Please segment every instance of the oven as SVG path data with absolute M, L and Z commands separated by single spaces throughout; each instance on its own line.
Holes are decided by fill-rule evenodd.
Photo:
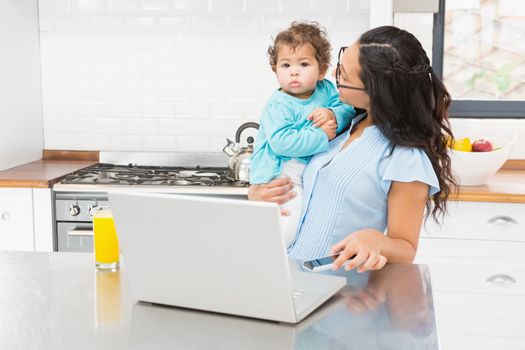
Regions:
M 90 192 L 55 192 L 54 196 L 55 208 L 55 221 L 54 250 L 62 252 L 93 252 L 93 227 L 92 223 L 93 211 L 97 206 L 109 205 L 106 193 Z
M 53 186 L 54 208 L 55 216 L 53 242 L 55 251 L 64 252 L 93 252 L 93 227 L 92 222 L 94 207 L 110 205 L 106 192 L 116 188 L 136 191 L 193 195 L 215 196 L 242 199 L 246 199 L 248 184 L 230 179 L 226 167 L 175 167 L 98 164 L 70 174 Z

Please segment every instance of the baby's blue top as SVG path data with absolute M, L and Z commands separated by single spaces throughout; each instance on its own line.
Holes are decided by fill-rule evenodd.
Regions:
M 250 180 L 252 184 L 266 183 L 278 176 L 281 172 L 283 163 L 293 158 L 305 163 L 315 154 L 326 151 L 330 145 L 327 135 L 320 128 L 313 126 L 313 122 L 305 118 L 316 108 L 320 107 L 329 108 L 334 112 L 338 124 L 337 133 L 348 126 L 349 121 L 355 116 L 355 110 L 350 106 L 343 103 L 339 100 L 339 94 L 333 83 L 327 80 L 318 81 L 315 91 L 308 99 L 300 99 L 283 92 L 279 90 L 275 91 L 263 110 L 260 120 L 260 126 L 250 163 L 251 175 Z
M 440 191 L 439 182 L 428 156 L 421 149 L 408 147 L 395 147 L 391 155 L 391 144 L 376 126 L 369 126 L 363 131 L 362 135 L 341 151 L 341 147 L 348 140 L 350 133 L 346 131 L 331 142 L 328 151 L 317 155 L 309 162 L 303 174 L 304 198 L 303 214 L 298 227 L 298 232 L 288 251 L 291 258 L 298 259 L 313 259 L 327 255 L 332 246 L 350 234 L 358 230 L 369 228 L 384 232 L 387 226 L 387 197 L 392 181 L 403 182 L 419 181 L 429 185 L 429 197 Z M 351 130 L 356 123 L 365 117 L 361 115 L 352 121 Z

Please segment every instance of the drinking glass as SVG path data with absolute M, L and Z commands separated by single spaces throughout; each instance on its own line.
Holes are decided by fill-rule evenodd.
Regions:
M 95 209 L 93 217 L 94 244 L 95 262 L 96 268 L 100 270 L 111 270 L 116 271 L 119 267 L 119 244 L 112 213 L 109 206 L 103 206 Z

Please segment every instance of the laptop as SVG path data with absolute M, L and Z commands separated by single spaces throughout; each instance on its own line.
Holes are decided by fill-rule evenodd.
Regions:
M 277 204 L 233 199 L 167 194 L 112 191 L 108 193 L 132 294 L 140 301 L 215 312 L 289 323 L 298 323 L 347 284 L 345 277 L 290 270 L 280 223 L 280 210 Z

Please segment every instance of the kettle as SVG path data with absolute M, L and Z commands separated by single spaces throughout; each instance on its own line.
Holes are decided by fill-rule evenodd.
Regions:
M 235 139 L 235 143 L 227 137 L 227 143 L 223 150 L 229 157 L 227 177 L 235 181 L 249 182 L 250 178 L 250 158 L 253 153 L 253 148 L 254 138 L 250 136 L 246 138 L 248 145 L 247 147 L 239 147 L 242 132 L 248 128 L 252 128 L 259 129 L 259 124 L 254 122 L 248 122 L 241 125 L 236 132 Z

